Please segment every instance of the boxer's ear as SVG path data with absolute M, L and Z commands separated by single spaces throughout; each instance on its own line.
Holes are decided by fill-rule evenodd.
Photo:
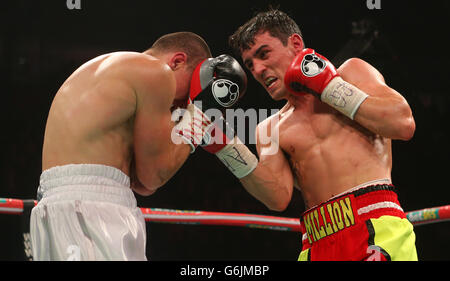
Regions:
M 288 38 L 288 45 L 293 48 L 295 53 L 297 53 L 304 49 L 304 43 L 302 38 L 299 34 L 295 33 Z
M 183 52 L 177 52 L 173 54 L 169 62 L 169 65 L 173 71 L 174 71 L 186 65 L 187 65 L 187 54 Z

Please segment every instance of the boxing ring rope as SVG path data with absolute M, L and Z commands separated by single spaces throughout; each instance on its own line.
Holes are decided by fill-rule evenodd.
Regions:
M 275 230 L 300 232 L 300 220 L 297 218 L 291 218 L 239 213 L 212 212 L 202 211 L 192 211 L 154 208 L 140 208 L 144 217 L 145 221 L 150 222 L 183 224 L 204 225 L 221 225 L 268 229 Z M 406 212 L 407 219 L 414 225 L 422 225 L 446 221 L 450 221 L 450 205 L 441 206 Z M 38 203 L 34 200 L 26 200 L 6 198 L 0 198 L 0 214 L 12 214 L 19 215 L 23 214 L 25 207 L 32 208 Z

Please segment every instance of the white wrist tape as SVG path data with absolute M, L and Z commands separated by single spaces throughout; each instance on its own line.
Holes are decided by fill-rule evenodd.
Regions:
M 252 172 L 256 167 L 258 163 L 258 159 L 248 148 L 245 144 L 241 143 L 239 139 L 236 136 L 231 142 L 218 152 L 217 151 L 216 155 L 227 167 L 238 179 L 242 178 L 246 176 Z
M 335 77 L 326 87 L 323 91 L 320 97 L 322 101 L 328 104 L 348 117 L 353 120 L 355 115 L 361 104 L 368 96 L 367 94 L 360 90 L 356 87 L 345 81 L 339 77 Z

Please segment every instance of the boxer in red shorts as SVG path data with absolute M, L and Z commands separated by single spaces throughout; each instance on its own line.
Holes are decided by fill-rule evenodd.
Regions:
M 398 201 L 394 186 L 390 184 L 388 180 L 379 180 L 354 188 L 350 191 L 335 197 L 305 212 L 301 218 L 301 227 L 303 235 L 302 242 L 303 248 L 298 260 L 304 261 L 313 260 L 347 260 L 388 261 L 393 260 L 390 253 L 394 253 L 397 260 L 413 260 L 417 259 L 415 248 L 415 239 L 412 225 L 407 219 Z
M 367 62 L 357 58 L 350 58 L 337 68 L 323 56 L 312 49 L 306 48 L 298 26 L 286 13 L 272 9 L 258 14 L 241 26 L 229 37 L 229 42 L 253 76 L 275 101 L 285 100 L 286 104 L 279 112 L 261 122 L 256 129 L 256 146 L 259 158 L 255 169 L 240 180 L 246 190 L 272 210 L 283 211 L 290 202 L 294 186 L 300 190 L 307 210 L 301 218 L 304 232 L 303 247 L 298 260 L 417 260 L 413 227 L 406 219 L 392 184 L 391 176 L 392 160 L 391 140 L 410 140 L 415 132 L 415 124 L 411 109 L 406 100 L 401 94 L 387 85 L 381 73 Z M 270 143 L 260 140 L 267 133 L 271 139 Z M 278 150 L 273 151 L 273 144 L 277 144 Z

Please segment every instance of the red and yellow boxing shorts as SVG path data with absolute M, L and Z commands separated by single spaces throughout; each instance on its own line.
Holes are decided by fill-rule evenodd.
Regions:
M 394 186 L 390 184 L 380 184 L 367 186 L 331 199 L 305 212 L 301 217 L 302 241 L 303 246 L 298 261 L 323 261 L 327 260 L 352 261 L 417 261 L 417 254 L 415 243 L 415 235 L 412 224 L 407 220 L 404 212 L 400 205 Z

